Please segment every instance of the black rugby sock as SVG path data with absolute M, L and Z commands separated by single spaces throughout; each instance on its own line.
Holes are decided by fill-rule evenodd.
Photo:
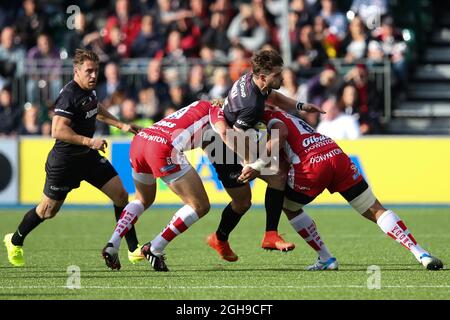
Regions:
M 218 240 L 223 241 L 227 241 L 230 233 L 232 232 L 239 222 L 242 216 L 241 214 L 235 212 L 232 208 L 231 204 L 230 202 L 224 210 L 223 209 L 221 220 L 218 228 L 216 232 L 216 233 Z
M 265 195 L 265 199 L 266 221 L 266 231 L 277 231 L 280 218 L 282 210 L 284 198 L 284 191 L 277 190 L 269 187 L 267 187 Z
M 36 211 L 36 207 L 34 207 L 25 214 L 22 221 L 19 225 L 17 230 L 16 231 L 13 235 L 11 241 L 13 245 L 22 246 L 26 236 L 42 222 L 45 220 L 43 219 L 42 219 L 38 216 Z
M 126 242 L 127 242 L 128 250 L 132 252 L 136 250 L 138 246 L 138 241 L 136 231 L 134 227 L 135 226 L 132 226 L 125 236 Z M 124 209 L 124 207 L 119 207 L 115 205 L 114 206 L 116 221 L 116 222 L 119 220 L 122 213 Z

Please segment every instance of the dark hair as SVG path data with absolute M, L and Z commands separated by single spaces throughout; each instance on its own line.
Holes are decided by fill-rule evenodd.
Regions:
M 261 50 L 256 53 L 253 57 L 251 61 L 252 62 L 253 74 L 257 75 L 262 74 L 270 74 L 274 68 L 283 66 L 283 60 L 279 53 L 274 50 L 270 50 L 264 49 L 266 50 Z
M 81 49 L 76 49 L 75 51 L 75 55 L 73 61 L 73 65 L 76 66 L 80 66 L 87 60 L 92 61 L 96 63 L 99 63 L 99 59 L 98 55 L 94 52 L 92 51 Z

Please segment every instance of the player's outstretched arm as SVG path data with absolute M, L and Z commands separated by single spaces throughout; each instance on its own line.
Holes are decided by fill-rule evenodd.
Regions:
M 276 106 L 285 111 L 291 111 L 295 110 L 300 111 L 304 111 L 310 113 L 318 112 L 321 113 L 325 113 L 321 107 L 313 104 L 307 103 L 303 103 L 290 98 L 276 91 L 272 91 L 269 96 L 268 103 L 272 105 Z
M 135 124 L 127 124 L 119 120 L 108 111 L 103 105 L 99 103 L 99 111 L 97 115 L 98 120 L 108 124 L 109 125 L 113 126 L 125 132 L 136 134 L 141 130 L 143 129 L 143 128 Z
M 91 138 L 75 133 L 70 126 L 71 120 L 65 117 L 61 116 L 55 115 L 52 121 L 52 137 L 59 140 L 63 141 L 67 143 L 78 145 L 83 145 L 95 150 L 99 150 L 105 153 L 105 149 L 107 146 L 106 140 L 94 138 Z

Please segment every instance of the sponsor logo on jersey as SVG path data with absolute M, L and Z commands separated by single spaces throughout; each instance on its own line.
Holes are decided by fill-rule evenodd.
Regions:
M 170 128 L 174 128 L 176 125 L 175 123 L 163 120 L 160 121 L 155 124 L 157 126 L 161 126 Z
M 245 98 L 246 96 L 245 87 L 245 83 L 246 82 L 242 81 L 239 83 L 240 87 L 240 94 L 242 98 Z
M 337 155 L 342 153 L 344 152 L 340 149 L 335 149 L 323 154 L 311 157 L 310 159 L 310 163 L 312 164 L 317 163 L 321 163 L 319 162 L 325 161 L 332 158 Z
M 148 134 L 142 131 L 141 130 L 138 134 L 138 136 L 145 139 L 149 141 L 153 141 L 158 143 L 167 144 L 167 139 L 159 136 L 151 135 Z
M 70 189 L 70 187 L 66 186 L 56 186 L 52 185 L 48 188 L 50 188 L 50 190 L 57 191 L 63 191 L 63 192 L 71 190 Z
M 312 144 L 324 141 L 331 138 L 328 137 L 323 135 L 319 135 L 321 136 L 311 136 L 304 139 L 302 143 L 303 147 L 305 147 L 305 148 Z
M 251 127 L 249 124 L 244 121 L 240 119 L 239 118 L 236 122 L 237 124 L 248 127 Z
M 98 108 L 94 108 L 96 109 L 93 109 L 87 112 L 86 115 L 85 119 L 91 118 L 91 117 L 95 116 L 98 112 Z

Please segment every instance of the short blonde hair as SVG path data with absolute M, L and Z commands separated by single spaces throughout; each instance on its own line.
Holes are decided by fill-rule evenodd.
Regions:
M 73 61 L 73 65 L 76 66 L 80 66 L 87 60 L 92 61 L 96 63 L 99 63 L 99 58 L 97 54 L 95 52 L 87 50 L 81 49 L 76 49 L 75 54 Z

